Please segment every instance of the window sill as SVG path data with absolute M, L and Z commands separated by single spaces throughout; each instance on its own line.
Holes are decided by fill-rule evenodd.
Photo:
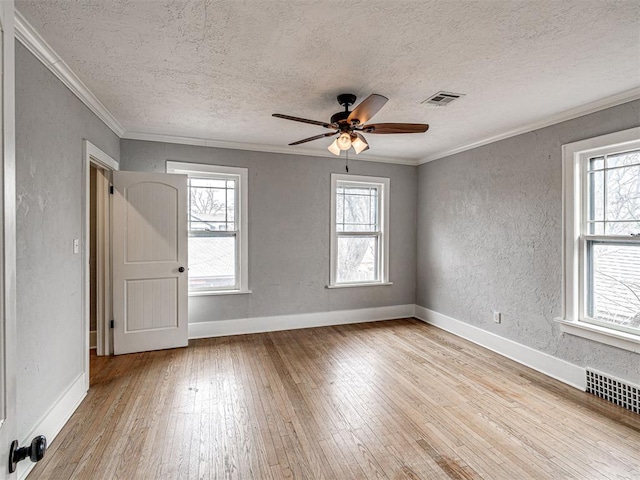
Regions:
M 378 282 L 374 283 L 354 283 L 346 284 L 328 285 L 324 288 L 331 289 L 348 288 L 359 287 L 382 286 L 386 286 L 393 285 L 393 282 Z
M 579 321 L 573 321 L 561 318 L 556 318 L 555 321 L 559 323 L 562 332 L 599 342 L 636 353 L 640 353 L 640 335 L 636 335 L 611 329 L 604 327 Z
M 188 297 L 210 296 L 234 295 L 250 294 L 253 292 L 250 290 L 222 290 L 218 291 L 199 291 L 189 292 Z

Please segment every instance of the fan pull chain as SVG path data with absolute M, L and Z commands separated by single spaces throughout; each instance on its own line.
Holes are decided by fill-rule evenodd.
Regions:
M 348 163 L 349 157 L 349 150 L 347 150 L 345 151 L 346 155 L 346 166 L 345 164 L 346 173 L 350 172 L 349 171 Z

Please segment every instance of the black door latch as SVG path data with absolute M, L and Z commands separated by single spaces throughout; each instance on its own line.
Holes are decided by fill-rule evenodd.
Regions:
M 18 439 L 13 441 L 10 448 L 9 463 L 9 473 L 15 472 L 18 463 L 28 457 L 29 457 L 32 462 L 38 462 L 43 458 L 46 452 L 47 444 L 46 436 L 40 435 L 33 439 L 30 446 L 26 447 L 19 447 Z

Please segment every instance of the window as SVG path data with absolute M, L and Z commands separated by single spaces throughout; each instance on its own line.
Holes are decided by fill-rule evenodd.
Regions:
M 389 179 L 339 174 L 331 174 L 331 242 L 330 287 L 389 284 L 388 247 Z
M 566 326 L 565 331 L 640 352 L 640 128 L 636 128 L 563 146 L 565 211 L 564 222 L 565 245 L 564 249 L 565 267 L 564 316 L 560 321 Z
M 168 161 L 167 166 L 167 173 L 179 173 L 188 175 L 188 224 L 189 240 L 188 245 L 189 255 L 189 294 L 248 293 L 247 271 L 247 169 L 243 168 L 174 162 Z

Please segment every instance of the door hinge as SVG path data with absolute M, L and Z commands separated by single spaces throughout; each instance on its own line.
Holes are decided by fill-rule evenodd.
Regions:
M 115 326 L 115 324 L 114 320 L 110 320 L 110 327 L 112 330 Z
M 109 192 L 110 194 L 114 194 L 114 187 L 115 186 L 111 185 L 109 187 Z

